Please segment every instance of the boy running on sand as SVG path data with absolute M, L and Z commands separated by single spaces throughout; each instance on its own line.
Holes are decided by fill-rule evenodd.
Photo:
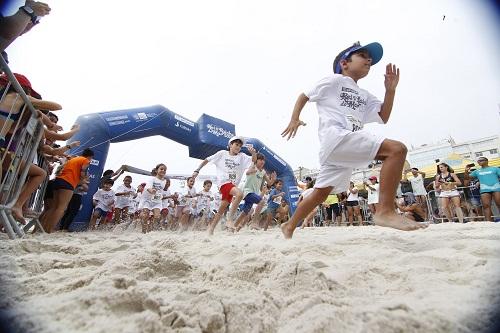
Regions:
M 407 149 L 403 143 L 374 135 L 363 129 L 363 125 L 370 122 L 387 123 L 391 114 L 395 93 L 399 80 L 400 72 L 396 65 L 387 64 L 384 83 L 386 91 L 383 102 L 357 85 L 358 80 L 367 76 L 371 66 L 377 63 L 382 58 L 383 50 L 379 43 L 373 43 L 363 46 L 357 43 L 338 54 L 333 65 L 334 73 L 318 82 L 312 89 L 298 97 L 289 124 L 282 134 L 287 140 L 295 136 L 300 125 L 305 125 L 300 119 L 300 113 L 307 102 L 316 102 L 319 116 L 320 161 L 321 169 L 312 194 L 305 199 L 295 212 L 290 221 L 281 225 L 285 238 L 292 238 L 296 226 L 311 210 L 324 201 L 330 192 L 341 193 L 349 187 L 349 181 L 354 167 L 364 166 L 373 160 L 384 160 L 380 176 L 379 209 L 374 217 L 375 224 L 402 230 L 415 230 L 426 226 L 401 217 L 394 211 L 394 200 L 405 160 Z
M 249 167 L 251 163 L 256 161 L 256 150 L 252 147 L 247 148 L 253 157 L 240 152 L 244 142 L 243 137 L 235 136 L 228 141 L 229 151 L 222 150 L 211 156 L 207 157 L 193 173 L 194 178 L 198 176 L 200 171 L 209 161 L 216 165 L 217 178 L 219 185 L 219 190 L 221 194 L 221 203 L 217 213 L 212 221 L 209 225 L 208 230 L 209 235 L 213 235 L 214 229 L 227 208 L 232 202 L 234 196 L 234 201 L 231 206 L 226 225 L 230 229 L 234 229 L 233 219 L 236 211 L 243 197 L 243 192 L 237 186 L 241 180 L 244 171 Z
M 244 224 L 242 222 L 249 213 L 254 204 L 258 204 L 263 198 L 258 194 L 261 190 L 264 181 L 270 185 L 274 183 L 276 179 L 276 174 L 274 171 L 269 178 L 265 170 L 264 171 L 265 157 L 263 154 L 259 153 L 256 156 L 256 161 L 246 172 L 247 177 L 245 183 L 243 192 L 245 204 L 244 205 L 242 211 L 235 224 L 236 230 L 239 231 Z M 257 228 L 254 223 L 255 221 L 251 223 L 253 227 Z
M 97 191 L 93 196 L 93 203 L 95 207 L 94 211 L 91 218 L 89 225 L 89 230 L 94 230 L 96 227 L 96 223 L 97 219 L 105 220 L 108 213 L 112 211 L 112 207 L 114 203 L 115 197 L 115 192 L 110 188 L 114 185 L 114 181 L 110 179 L 105 179 L 102 184 L 102 188 Z
M 123 184 L 118 187 L 115 194 L 116 198 L 115 197 L 114 218 L 114 224 L 120 223 L 128 218 L 128 212 L 129 208 L 132 204 L 133 197 L 137 195 L 134 190 L 131 186 L 132 180 L 132 176 L 126 175 L 123 180 Z

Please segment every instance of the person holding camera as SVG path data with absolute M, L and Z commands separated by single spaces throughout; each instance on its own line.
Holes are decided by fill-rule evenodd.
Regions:
M 481 201 L 485 217 L 487 221 L 493 221 L 491 207 L 491 201 L 494 200 L 496 205 L 500 210 L 500 168 L 496 167 L 490 167 L 488 164 L 488 159 L 485 157 L 480 157 L 477 162 L 481 168 L 470 172 L 474 165 L 468 164 L 465 169 L 464 180 L 465 185 L 468 186 L 472 178 L 476 178 L 479 180 Z

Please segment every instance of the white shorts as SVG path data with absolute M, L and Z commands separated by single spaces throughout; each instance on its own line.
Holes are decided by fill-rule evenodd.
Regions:
M 129 207 L 131 206 L 131 202 L 130 201 L 126 202 L 120 201 L 116 201 L 115 204 L 115 208 L 123 209 L 124 208 Z
M 360 167 L 367 167 L 375 158 L 379 150 L 381 145 L 385 138 L 375 135 L 364 130 L 347 134 L 329 155 L 325 162 L 320 167 L 320 171 L 315 184 L 314 188 L 325 188 L 330 186 L 334 187 L 332 193 L 337 194 L 348 190 L 353 168 Z
M 440 192 L 439 197 L 444 198 L 459 197 L 460 195 L 460 193 L 455 189 L 456 190 L 451 190 L 447 191 L 443 190 Z
M 163 208 L 161 200 L 160 202 L 158 202 L 147 200 L 143 201 L 141 201 L 138 208 L 139 210 L 146 209 L 152 210 L 155 209 L 161 210 Z

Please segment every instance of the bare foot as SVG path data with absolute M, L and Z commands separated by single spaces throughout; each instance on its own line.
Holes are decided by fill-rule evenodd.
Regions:
M 289 228 L 289 222 L 284 222 L 280 227 L 283 234 L 286 240 L 287 239 L 291 239 L 293 235 L 294 230 Z
M 379 214 L 375 215 L 373 220 L 374 220 L 375 225 L 386 227 L 390 227 L 396 229 L 406 231 L 411 231 L 426 228 L 429 226 L 426 224 L 421 224 L 403 217 L 403 216 L 394 213 L 385 215 Z
M 12 215 L 16 221 L 24 225 L 26 224 L 26 220 L 25 220 L 23 215 L 22 213 L 22 209 L 17 207 L 12 207 L 11 211 L 12 213 Z
M 251 230 L 261 230 L 261 228 L 255 223 L 251 223 L 249 227 L 250 227 Z
M 214 233 L 215 225 L 214 223 L 210 223 L 208 226 L 207 231 L 209 236 L 212 236 Z

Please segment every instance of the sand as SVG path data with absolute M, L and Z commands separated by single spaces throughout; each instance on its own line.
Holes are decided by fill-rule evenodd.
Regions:
M 109 232 L 69 233 L 29 236 L 21 240 L 9 241 L 2 234 L 0 244 L 0 270 L 2 277 L 0 308 L 9 310 L 9 322 L 17 321 L 23 331 L 46 332 L 375 332 L 477 332 L 489 325 L 493 307 L 499 305 L 498 288 L 500 284 L 500 223 L 448 224 L 431 225 L 428 229 L 414 232 L 404 232 L 378 227 L 335 227 L 298 230 L 293 240 L 285 241 L 277 229 L 266 232 L 245 230 L 236 235 L 219 231 L 211 238 L 200 232 L 155 232 L 145 235 L 134 232 L 113 233 Z

